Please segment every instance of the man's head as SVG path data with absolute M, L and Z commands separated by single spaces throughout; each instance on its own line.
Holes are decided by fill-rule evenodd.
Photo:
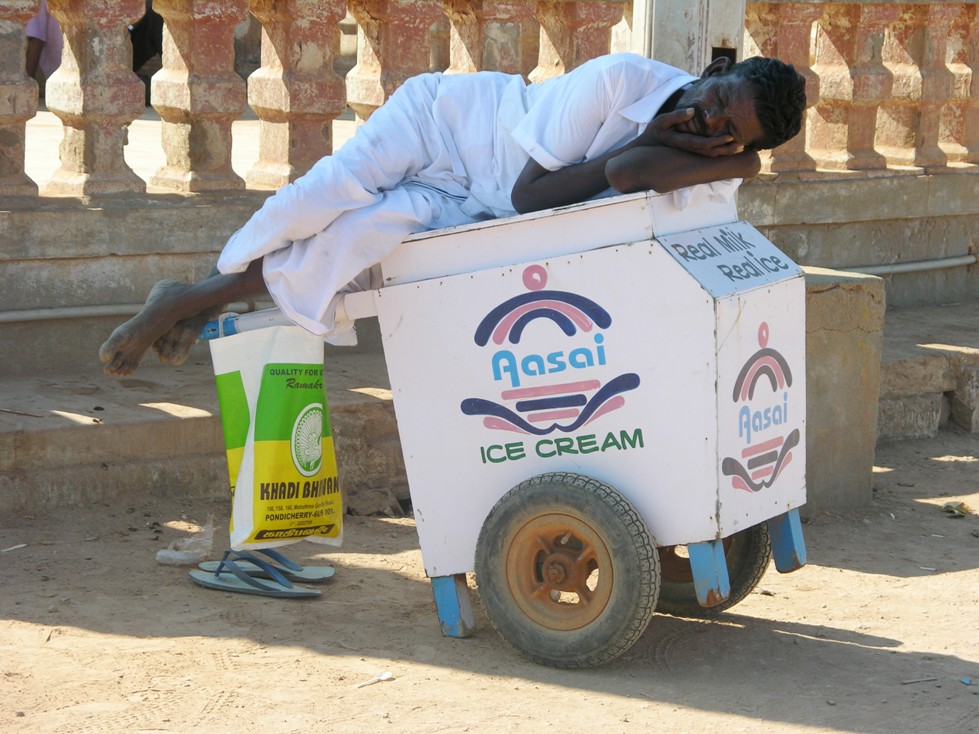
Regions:
M 735 64 L 722 57 L 711 63 L 704 71 L 701 78 L 685 91 L 677 104 L 677 108 L 694 108 L 696 117 L 687 124 L 689 132 L 702 135 L 729 135 L 750 150 L 774 148 L 792 138 L 799 132 L 806 103 L 804 79 L 792 66 L 771 58 L 753 57 Z

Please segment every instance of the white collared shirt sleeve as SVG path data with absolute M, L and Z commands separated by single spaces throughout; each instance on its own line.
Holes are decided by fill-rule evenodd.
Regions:
M 510 131 L 513 138 L 531 157 L 547 170 L 556 170 L 606 153 L 620 146 L 638 134 L 640 126 L 648 122 L 671 93 L 694 78 L 680 70 L 633 54 L 615 54 L 593 60 L 560 77 L 541 83 L 536 90 L 530 89 L 531 101 L 527 114 Z M 637 119 L 622 113 L 645 100 L 645 119 Z

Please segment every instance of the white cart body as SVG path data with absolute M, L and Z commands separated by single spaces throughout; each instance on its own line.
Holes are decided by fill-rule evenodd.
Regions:
M 553 211 L 413 236 L 382 264 L 385 288 L 346 298 L 349 316 L 378 315 L 425 569 L 432 578 L 473 571 L 476 541 L 483 522 L 497 500 L 521 481 L 546 472 L 577 472 L 610 484 L 637 506 L 658 545 L 691 544 L 723 538 L 805 504 L 805 291 L 802 271 L 751 225 L 738 221 L 734 202 L 713 199 L 709 187 L 696 187 L 684 209 L 675 208 L 673 195 L 639 194 L 600 200 Z

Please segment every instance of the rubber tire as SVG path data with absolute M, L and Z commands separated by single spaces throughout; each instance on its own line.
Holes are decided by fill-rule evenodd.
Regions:
M 512 489 L 496 503 L 483 525 L 476 546 L 475 571 L 480 600 L 492 625 L 510 646 L 537 663 L 560 668 L 585 668 L 603 664 L 623 654 L 642 636 L 654 612 L 659 586 L 659 563 L 654 541 L 642 517 L 622 495 L 606 484 L 581 475 L 569 473 L 548 473 L 525 481 Z M 607 550 L 612 573 L 611 587 L 603 586 L 601 574 L 598 583 L 607 599 L 597 616 L 578 629 L 557 629 L 540 623 L 523 610 L 509 582 L 507 571 L 508 560 L 521 558 L 521 547 L 513 545 L 515 537 L 536 520 L 545 521 L 554 516 L 568 517 L 589 527 Z M 542 609 L 552 603 L 544 599 Z
M 702 607 L 698 601 L 688 563 L 686 571 L 679 575 L 672 573 L 671 564 L 661 556 L 661 586 L 657 611 L 678 616 L 702 618 L 713 618 L 740 602 L 757 586 L 765 572 L 771 557 L 771 549 L 768 529 L 765 522 L 730 536 L 726 554 L 731 591 L 727 600 L 713 607 Z M 661 548 L 660 553 L 669 552 L 669 548 Z

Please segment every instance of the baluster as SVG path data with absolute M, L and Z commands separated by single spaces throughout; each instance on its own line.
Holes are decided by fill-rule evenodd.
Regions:
M 589 59 L 608 53 L 611 46 L 611 29 L 622 21 L 626 5 L 621 2 L 565 2 L 558 0 L 539 0 L 536 14 L 541 26 L 540 48 L 538 66 L 528 75 L 531 81 L 540 82 L 571 70 Z
M 626 0 L 623 4 L 623 11 L 622 16 L 617 23 L 614 24 L 610 32 L 610 42 L 609 53 L 630 52 L 635 50 L 633 43 L 633 8 L 634 4 L 633 0 Z
M 973 164 L 979 164 L 979 8 L 974 4 L 969 4 L 965 11 L 966 18 L 965 22 L 968 26 L 968 51 L 965 56 L 969 65 L 971 85 L 966 92 L 967 100 L 964 106 L 961 139 L 963 147 L 967 150 L 966 161 Z
M 234 173 L 231 163 L 232 141 L 232 124 L 245 108 L 245 83 L 234 70 L 234 26 L 246 18 L 248 0 L 223 0 L 219 4 L 209 0 L 155 0 L 154 8 L 165 21 L 163 66 L 152 78 L 152 103 L 162 119 L 162 141 L 167 163 L 150 179 L 153 185 L 184 192 L 245 188 L 244 181 Z
M 516 74 L 530 73 L 537 61 L 539 30 L 534 14 L 535 5 L 529 1 L 503 2 L 447 0 L 444 11 L 450 23 L 450 64 L 447 73 L 459 73 L 490 70 Z
M 405 0 L 350 0 L 349 9 L 358 24 L 358 44 L 357 65 L 347 74 L 346 81 L 348 105 L 353 109 L 360 120 L 366 120 L 408 77 L 430 71 L 429 29 L 441 16 L 441 4 L 436 0 L 420 0 L 416 3 Z
M 813 25 L 823 16 L 823 8 L 818 5 L 795 3 L 775 4 L 752 4 L 747 7 L 745 30 L 746 37 L 744 57 L 759 55 L 777 58 L 792 65 L 806 80 L 807 106 L 812 110 L 819 96 L 819 79 L 811 66 Z M 772 172 L 798 172 L 815 170 L 817 161 L 807 152 L 808 122 L 804 119 L 801 134 L 762 157 L 764 168 Z
M 322 157 L 332 152 L 332 122 L 346 108 L 344 82 L 333 70 L 334 59 L 339 47 L 339 24 L 346 11 L 346 2 L 327 2 L 323 0 L 250 0 L 250 10 L 263 25 L 262 66 L 248 78 L 248 102 L 260 119 L 258 163 L 247 173 L 248 186 L 278 188 L 304 174 Z
M 807 151 L 820 169 L 845 170 L 849 159 L 847 148 L 848 127 L 853 98 L 853 85 L 849 66 L 856 58 L 856 38 L 851 29 L 859 20 L 859 6 L 834 6 L 823 6 L 823 16 L 816 21 L 816 31 L 814 35 L 814 62 L 811 67 L 818 83 L 818 93 L 807 112 Z
M 25 142 L 26 122 L 36 115 L 38 107 L 38 87 L 34 80 L 27 77 L 25 70 L 26 39 L 24 33 L 24 25 L 39 9 L 39 0 L 0 0 L 0 142 L 0 197 L 17 196 L 37 196 L 38 185 L 25 174 Z
M 975 6 L 955 5 L 943 6 L 948 9 L 947 26 L 937 32 L 947 34 L 943 49 L 944 63 L 948 76 L 946 98 L 941 101 L 937 116 L 937 144 L 949 166 L 965 164 L 968 159 L 968 150 L 964 144 L 964 123 L 970 101 L 970 84 L 972 72 L 969 66 L 969 48 L 968 44 L 969 18 Z
M 449 51 L 450 61 L 447 73 L 466 73 L 478 71 L 482 66 L 486 18 L 485 13 L 485 3 L 462 0 L 447 0 L 443 8 L 450 25 L 450 47 Z
M 890 92 L 881 97 L 877 123 L 876 150 L 884 156 L 888 167 L 915 167 L 923 143 L 922 128 L 926 107 L 933 111 L 934 105 L 926 101 L 924 90 L 924 66 L 930 62 L 926 59 L 924 27 L 929 8 L 919 5 L 894 5 L 887 15 L 881 57 L 883 67 L 890 77 Z M 934 136 L 930 141 L 932 148 L 925 153 L 935 164 L 944 163 L 944 155 L 938 150 Z
M 917 144 L 911 164 L 929 171 L 947 166 L 948 160 L 943 144 L 943 118 L 952 98 L 955 81 L 951 61 L 951 46 L 955 43 L 952 34 L 958 6 L 943 4 L 922 8 L 922 38 L 919 68 L 921 79 L 921 91 L 917 128 Z
M 891 97 L 893 88 L 891 74 L 883 63 L 886 28 L 898 18 L 899 6 L 890 5 L 859 5 L 859 19 L 850 30 L 854 37 L 853 57 L 849 68 L 853 83 L 852 99 L 847 122 L 847 168 L 854 170 L 886 169 L 886 159 L 876 148 L 877 132 L 881 103 Z
M 60 23 L 65 38 L 61 64 L 45 85 L 47 108 L 64 123 L 64 135 L 60 148 L 60 166 L 42 192 L 46 195 L 85 196 L 89 195 L 145 191 L 145 184 L 124 161 L 124 149 L 128 125 L 143 112 L 145 91 L 142 83 L 131 69 L 132 49 L 127 27 L 144 14 L 144 0 L 48 0 L 48 10 Z

